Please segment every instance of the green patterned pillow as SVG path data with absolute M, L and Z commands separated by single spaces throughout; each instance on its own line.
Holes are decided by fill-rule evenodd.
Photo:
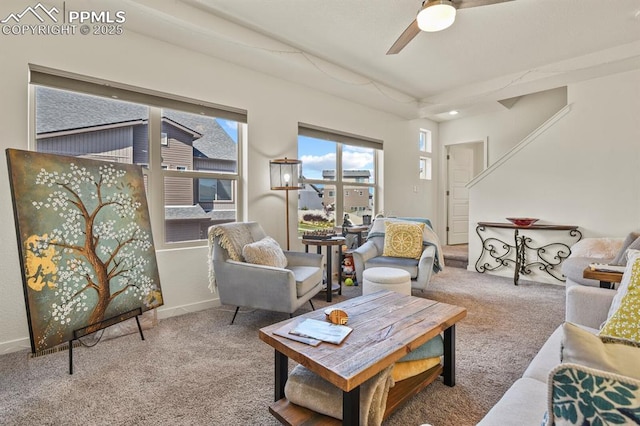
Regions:
M 549 404 L 548 411 L 545 415 L 546 425 L 562 426 L 567 425 L 617 425 L 640 424 L 640 381 L 625 376 L 617 375 L 575 364 L 561 364 L 552 370 L 549 377 Z
M 390 222 L 385 222 L 385 236 L 384 241 L 383 256 L 399 257 L 404 258 L 420 259 L 422 253 L 423 243 L 423 237 L 424 223 Z
M 609 317 L 600 331 L 599 335 L 604 342 L 617 342 L 640 347 L 640 258 L 634 261 L 632 268 L 629 284 L 626 293 L 621 300 L 619 308 Z

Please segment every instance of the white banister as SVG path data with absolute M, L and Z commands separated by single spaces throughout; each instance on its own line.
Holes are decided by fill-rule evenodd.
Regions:
M 489 175 L 521 150 L 554 125 L 571 110 L 571 104 L 568 104 L 551 117 L 528 135 L 520 142 L 511 149 L 490 166 L 465 185 L 467 189 L 472 187 Z

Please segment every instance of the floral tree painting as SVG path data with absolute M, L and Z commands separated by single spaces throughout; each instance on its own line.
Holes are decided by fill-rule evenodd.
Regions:
M 26 151 L 7 149 L 7 155 L 20 253 L 24 288 L 32 350 L 35 353 L 74 339 L 74 330 L 96 331 L 107 325 L 129 318 L 132 311 L 143 312 L 163 304 L 141 167 L 133 165 L 107 162 Z

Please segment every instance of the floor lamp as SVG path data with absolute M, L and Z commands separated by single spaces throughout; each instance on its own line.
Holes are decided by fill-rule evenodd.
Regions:
M 287 250 L 290 250 L 289 225 L 289 190 L 298 190 L 302 188 L 302 161 L 294 159 L 285 158 L 283 159 L 270 160 L 270 186 L 272 190 L 286 190 L 285 202 L 286 224 Z

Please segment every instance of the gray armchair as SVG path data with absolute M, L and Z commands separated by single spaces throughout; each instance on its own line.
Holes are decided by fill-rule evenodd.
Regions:
M 356 278 L 359 283 L 363 282 L 362 275 L 364 270 L 373 267 L 389 267 L 403 269 L 410 273 L 412 289 L 424 290 L 427 286 L 434 271 L 439 271 L 444 265 L 438 239 L 431 229 L 429 221 L 425 219 L 412 219 L 416 221 L 426 223 L 422 254 L 419 260 L 406 258 L 383 256 L 384 248 L 384 222 L 388 220 L 401 220 L 403 219 L 378 217 L 374 220 L 366 242 L 353 252 L 354 267 L 356 272 Z
M 258 222 L 246 222 L 211 226 L 209 230 L 210 260 L 212 268 L 210 277 L 218 293 L 221 303 L 237 306 L 231 323 L 232 325 L 241 306 L 287 313 L 291 315 L 308 301 L 314 310 L 311 300 L 322 288 L 322 255 L 308 253 L 285 251 L 283 253 L 287 260 L 287 266 L 283 268 L 245 262 L 242 253 L 243 245 L 264 239 L 266 235 Z

